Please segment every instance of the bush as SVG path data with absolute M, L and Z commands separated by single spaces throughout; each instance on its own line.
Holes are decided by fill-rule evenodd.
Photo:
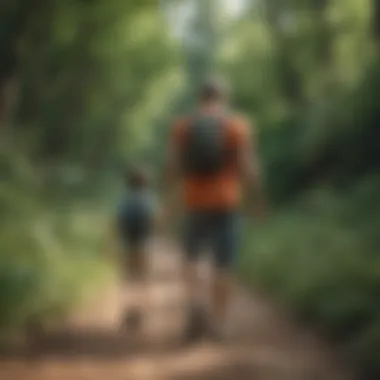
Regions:
M 284 211 L 269 224 L 258 229 L 254 235 L 247 234 L 244 254 L 241 261 L 241 274 L 252 285 L 262 287 L 275 296 L 300 318 L 322 328 L 327 333 L 344 344 L 353 355 L 368 369 L 380 376 L 380 306 L 378 299 L 380 292 L 380 258 L 378 252 L 380 229 L 380 178 L 371 177 L 357 185 L 340 193 L 325 189 L 319 189 L 298 202 L 291 210 Z
M 35 192 L 28 186 L 20 186 L 17 182 L 8 180 L 0 185 L 0 332 L 12 328 L 20 327 L 32 317 L 47 319 L 61 314 L 68 310 L 75 302 L 79 302 L 89 286 L 105 278 L 106 267 L 100 256 L 100 243 L 105 231 L 105 219 L 103 211 L 92 207 L 78 207 L 73 203 L 65 203 L 65 207 L 53 207 L 37 197 Z

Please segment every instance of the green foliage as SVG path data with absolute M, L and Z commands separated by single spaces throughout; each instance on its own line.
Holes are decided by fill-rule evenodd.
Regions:
M 114 0 L 108 3 L 72 1 L 65 3 L 58 1 L 43 1 L 40 7 L 30 9 L 20 1 L 18 10 L 24 21 L 12 50 L 12 54 L 17 57 L 16 68 L 21 90 L 17 115 L 14 121 L 13 135 L 23 142 L 30 140 L 27 144 L 28 153 L 39 162 L 48 159 L 61 163 L 81 163 L 86 169 L 97 168 L 114 156 L 125 155 L 126 147 L 134 146 L 137 140 L 134 131 L 144 129 L 149 131 L 150 119 L 136 119 L 135 114 L 140 113 L 146 97 L 150 95 L 152 83 L 166 76 L 176 59 L 171 39 L 165 32 L 164 22 L 153 3 L 144 1 L 134 4 L 118 0 Z
M 377 143 L 380 137 L 378 104 L 380 77 L 378 47 L 379 40 L 372 39 L 370 30 L 379 26 L 375 2 L 351 0 L 347 1 L 280 1 L 270 0 L 252 5 L 251 14 L 236 21 L 220 51 L 219 64 L 230 80 L 236 105 L 254 121 L 259 133 L 259 145 L 264 168 L 266 187 L 275 214 L 265 226 L 246 233 L 246 241 L 239 271 L 252 285 L 274 295 L 301 319 L 321 328 L 324 333 L 343 343 L 352 358 L 365 372 L 365 378 L 378 378 L 380 373 L 379 335 L 380 311 L 377 300 L 380 289 L 380 263 L 377 255 L 380 231 L 380 184 L 379 179 L 380 157 Z
M 298 202 L 291 210 L 284 211 L 267 225 L 256 229 L 254 234 L 248 233 L 244 254 L 241 260 L 240 272 L 251 285 L 266 289 L 301 319 L 320 327 L 325 333 L 342 342 L 351 355 L 365 362 L 367 369 L 379 371 L 378 363 L 380 359 L 378 349 L 380 342 L 377 330 L 380 322 L 380 309 L 377 301 L 380 288 L 380 261 L 376 251 L 379 243 L 380 201 L 380 177 L 372 177 L 345 191 L 337 193 L 327 189 L 316 190 Z
M 83 292 L 106 274 L 105 266 L 100 257 L 100 242 L 105 230 L 106 222 L 102 214 L 98 215 L 89 209 L 66 207 L 64 212 L 46 207 L 46 202 L 42 202 L 30 186 L 21 186 L 15 181 L 10 181 L 0 186 L 0 207 L 1 211 L 0 226 L 0 330 L 22 326 L 29 318 L 37 316 L 41 319 L 59 315 L 65 311 L 72 303 L 80 300 Z
M 265 227 L 257 229 L 252 240 L 247 236 L 241 271 L 248 280 L 275 295 L 304 319 L 323 327 L 328 334 L 344 342 L 352 354 L 375 378 L 379 378 L 380 312 L 378 304 L 380 265 L 378 258 L 380 210 L 378 101 L 380 93 L 379 46 L 379 9 L 375 0 L 284 0 L 249 1 L 239 16 L 225 18 L 227 0 L 208 1 L 161 0 L 158 5 L 150 0 L 69 1 L 41 0 L 38 7 L 22 0 L 5 0 L 2 5 L 0 20 L 0 138 L 1 142 L 0 175 L 0 328 L 22 324 L 32 315 L 49 315 L 66 309 L 88 285 L 98 281 L 106 271 L 98 255 L 100 241 L 106 226 L 104 204 L 117 195 L 121 171 L 127 163 L 137 160 L 149 163 L 159 172 L 166 152 L 167 133 L 173 113 L 190 109 L 194 101 L 194 91 L 204 76 L 217 69 L 228 76 L 235 105 L 251 119 L 257 130 L 267 189 L 275 214 Z M 18 91 L 15 108 L 8 104 L 14 95 L 8 88 L 13 79 Z M 174 30 L 181 29 L 182 41 L 173 39 Z M 163 16 L 170 14 L 175 16 L 168 26 Z
M 31 316 L 44 316 L 63 311 L 81 295 L 81 289 L 101 278 L 106 271 L 100 257 L 101 241 L 107 229 L 105 202 L 100 196 L 105 190 L 112 195 L 118 184 L 115 175 L 126 162 L 150 146 L 158 113 L 165 113 L 166 102 L 181 81 L 175 46 L 157 6 L 151 1 L 130 2 L 115 0 L 106 3 L 99 1 L 40 1 L 38 7 L 16 0 L 3 2 L 0 20 L 0 50 L 3 54 L 0 69 L 0 136 L 1 142 L 0 171 L 2 179 L 0 187 L 0 329 L 22 325 Z M 7 100 L 10 96 L 8 81 L 16 77 L 17 97 L 15 109 L 10 109 Z

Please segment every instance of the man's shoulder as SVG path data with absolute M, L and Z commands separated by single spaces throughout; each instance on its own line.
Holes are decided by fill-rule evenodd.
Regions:
M 251 123 L 248 117 L 242 113 L 237 111 L 232 111 L 229 115 L 229 124 L 232 131 L 236 131 L 238 133 L 242 133 L 244 134 L 248 133 L 251 129 Z
M 237 110 L 233 110 L 229 112 L 229 119 L 237 124 L 249 124 L 249 120 L 250 118 L 245 114 L 244 113 Z

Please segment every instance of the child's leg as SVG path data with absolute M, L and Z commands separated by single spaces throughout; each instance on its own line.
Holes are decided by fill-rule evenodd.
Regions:
M 127 264 L 127 273 L 128 271 L 130 281 L 139 282 L 143 281 L 146 275 L 146 262 L 145 251 L 141 243 L 140 245 L 133 246 L 128 254 Z
M 127 304 L 123 303 L 126 308 L 126 313 L 124 321 L 124 325 L 133 328 L 138 328 L 141 321 L 141 313 L 146 307 L 147 301 L 145 285 L 147 276 L 145 244 L 141 241 L 135 241 L 131 242 L 125 261 L 125 269 L 124 294 L 128 296 Z

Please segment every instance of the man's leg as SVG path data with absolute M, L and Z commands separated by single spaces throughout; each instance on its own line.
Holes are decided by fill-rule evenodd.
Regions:
M 226 321 L 227 314 L 231 298 L 232 289 L 231 274 L 237 252 L 238 240 L 238 228 L 236 215 L 231 212 L 215 215 L 213 237 L 213 248 L 215 264 L 214 271 L 211 283 L 211 316 L 215 329 L 218 331 L 222 330 Z
M 215 273 L 213 274 L 212 285 L 212 293 L 211 308 L 212 318 L 213 322 L 218 329 L 223 327 L 226 320 L 226 316 L 231 296 L 231 282 L 230 278 L 229 273 L 226 269 L 222 268 L 215 268 Z
M 202 248 L 205 232 L 205 224 L 203 215 L 199 213 L 189 213 L 186 218 L 184 229 L 184 248 L 185 258 L 183 268 L 183 275 L 184 277 L 186 290 L 189 298 L 189 303 L 193 305 L 199 303 L 199 290 L 200 283 L 198 267 L 200 252 Z
M 186 260 L 184 264 L 183 273 L 185 283 L 186 293 L 188 296 L 188 307 L 198 307 L 200 302 L 199 297 L 199 282 L 200 282 L 198 270 L 198 260 Z
M 202 294 L 201 283 L 199 275 L 199 257 L 207 230 L 207 226 L 205 222 L 205 216 L 198 213 L 192 213 L 187 216 L 185 223 L 184 238 L 185 261 L 183 267 L 183 273 L 187 298 L 187 303 L 186 307 L 188 312 L 189 319 L 185 334 L 187 340 L 192 340 L 196 339 L 202 334 L 203 324 L 203 312 L 199 295 Z

